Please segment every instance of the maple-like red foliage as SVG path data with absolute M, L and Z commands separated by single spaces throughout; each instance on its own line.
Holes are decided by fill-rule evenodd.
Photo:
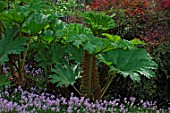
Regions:
M 151 0 L 95 0 L 89 4 L 88 7 L 92 10 L 106 10 L 112 7 L 125 8 L 129 7 L 130 8 L 134 8 L 134 9 L 136 13 L 140 12 L 138 13 L 143 13 L 143 10 L 138 9 L 136 9 L 140 7 L 141 9 L 141 7 L 146 8 L 148 8 L 149 5 L 147 4 L 151 3 L 152 5 Z M 159 9 L 163 10 L 164 9 L 170 9 L 170 0 L 155 0 L 156 3 Z M 128 9 L 127 9 L 128 11 L 130 10 Z
M 129 16 L 133 16 L 137 14 L 143 14 L 147 9 L 149 5 L 148 4 L 148 0 L 93 0 L 95 1 L 91 2 L 91 4 L 87 6 L 91 9 L 89 10 L 109 10 L 111 8 L 123 8 L 127 11 L 126 12 Z
M 158 4 L 159 4 L 161 9 L 170 9 L 170 0 L 158 0 Z

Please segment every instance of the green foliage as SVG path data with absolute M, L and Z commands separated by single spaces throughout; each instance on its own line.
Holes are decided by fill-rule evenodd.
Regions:
M 74 84 L 78 78 L 81 78 L 80 73 L 81 72 L 79 66 L 77 65 L 70 65 L 72 66 L 68 65 L 56 64 L 54 68 L 53 67 L 52 72 L 55 74 L 49 75 L 49 78 L 51 78 L 50 82 L 51 81 L 53 83 L 57 83 L 57 86 L 61 86 L 60 87 L 64 86 L 66 87 L 70 85 L 74 85 Z
M 11 85 L 11 81 L 7 80 L 7 76 L 5 75 L 0 75 L 0 91 L 3 90 L 4 85 L 5 86 L 10 86 Z
M 77 24 L 73 23 L 75 24 L 67 24 L 63 29 L 59 30 L 58 34 L 59 34 L 60 37 L 65 37 L 66 38 L 71 37 L 75 35 L 82 34 L 92 34 L 91 30 L 88 28 L 87 28 L 81 24 Z
M 24 51 L 25 51 L 25 49 L 24 45 L 28 44 L 27 43 L 27 38 L 25 37 L 15 37 L 17 34 L 19 30 L 19 28 L 10 28 L 6 29 L 4 34 L 0 41 L 0 64 L 4 64 L 5 62 L 9 60 L 8 57 L 8 55 L 13 54 L 19 54 Z
M 6 6 L 7 8 L 8 4 L 6 2 L 2 1 L 0 1 L 0 12 L 4 10 Z
M 46 69 L 49 65 L 51 67 L 52 64 L 58 63 L 62 63 L 64 62 L 63 59 L 64 61 L 64 56 L 66 53 L 65 54 L 65 49 L 59 44 L 54 44 L 47 46 L 44 48 L 40 49 L 35 57 L 35 58 L 34 60 L 40 64 L 38 65 Z
M 80 14 L 78 13 L 82 12 L 83 8 L 82 9 L 83 5 L 82 2 L 78 3 L 80 1 L 74 0 L 57 0 L 57 4 L 56 2 L 55 7 L 56 5 L 55 10 L 57 10 L 57 14 L 62 17 L 66 16 L 70 16 Z
M 141 77 L 141 81 L 139 82 L 135 82 L 131 81 L 129 77 L 125 78 L 122 76 L 117 76 L 117 78 L 113 80 L 113 81 L 108 90 L 106 94 L 110 95 L 114 97 L 119 97 L 119 95 L 124 96 L 121 98 L 126 97 L 132 96 L 136 97 L 137 101 L 144 100 L 148 100 L 155 101 L 155 99 L 159 99 L 158 96 L 159 95 L 166 92 L 167 91 L 164 91 L 157 88 L 159 87 L 157 83 L 158 81 L 153 80 L 155 79 L 149 79 L 143 76 Z M 167 96 L 163 95 L 168 99 L 168 94 Z M 167 86 L 165 89 L 167 90 Z
M 118 48 L 126 50 L 127 49 L 131 50 L 136 49 L 136 45 L 135 47 L 134 44 L 133 45 L 130 41 L 122 39 L 114 43 L 115 49 Z
M 112 69 L 110 70 L 114 70 L 121 74 L 125 77 L 130 76 L 130 78 L 134 81 L 140 81 L 140 75 L 143 75 L 147 77 L 148 78 L 154 77 L 156 76 L 154 72 L 150 69 L 157 69 L 157 64 L 153 61 L 152 61 L 150 56 L 146 51 L 145 49 L 138 49 L 128 50 L 116 49 L 107 52 L 100 55 L 99 54 L 99 59 L 106 64 Z
M 147 44 L 143 42 L 136 38 L 129 41 L 131 42 L 131 43 L 135 45 L 145 45 Z
M 159 75 L 162 76 L 164 75 L 168 78 L 166 79 L 170 78 L 170 67 L 169 69 L 170 65 L 170 59 L 169 61 L 170 55 L 170 44 L 169 43 L 165 43 L 158 45 L 153 51 L 153 53 L 152 53 L 154 57 L 156 63 L 157 62 L 159 66 Z
M 87 24 L 88 24 L 89 28 L 91 29 L 95 36 L 96 35 L 103 33 L 105 31 L 115 27 L 115 23 L 113 19 L 109 16 L 103 13 L 93 12 L 85 12 L 87 13 L 83 13 L 82 16 L 84 19 L 83 21 Z
M 33 12 L 34 11 L 29 10 L 28 7 L 24 6 L 26 7 L 22 6 L 24 7 L 17 7 L 14 9 L 12 9 L 6 10 L 0 13 L 0 19 L 4 21 L 14 22 L 20 24 L 21 25 L 30 17 Z
M 156 97 L 157 96 L 156 92 L 157 90 L 157 86 L 155 81 L 151 79 L 143 78 L 142 79 L 140 83 L 134 83 L 130 82 L 132 83 L 129 82 L 127 90 L 130 95 L 134 95 L 135 97 L 139 97 L 139 99 L 144 99 L 144 98 L 149 100 L 153 100 L 155 96 Z
M 81 64 L 82 63 L 83 55 L 84 50 L 81 48 L 77 48 L 73 46 L 67 46 L 66 50 L 65 50 L 68 54 L 69 52 L 69 60 L 73 61 L 77 64 Z
M 40 38 L 40 39 L 46 42 L 46 43 L 50 43 L 55 40 L 56 36 L 55 32 L 52 30 L 45 30 L 41 33 Z
M 35 13 L 27 19 L 27 21 L 23 24 L 22 29 L 23 32 L 34 35 L 35 34 L 42 30 L 43 29 L 48 25 L 48 16 L 45 15 L 41 13 L 37 13 L 36 15 Z
M 122 38 L 120 36 L 116 35 L 111 35 L 107 33 L 102 33 L 102 36 L 104 36 L 108 38 L 110 40 L 114 42 L 118 41 Z
M 10 69 L 12 76 L 16 82 L 17 85 L 26 85 L 29 80 L 26 75 L 23 68 L 27 59 L 32 63 L 36 63 L 36 67 L 42 67 L 45 72 L 46 77 L 42 81 L 46 81 L 48 77 L 50 78 L 52 83 L 56 84 L 61 87 L 63 86 L 68 87 L 66 86 L 72 85 L 77 92 L 78 92 L 74 84 L 78 78 L 80 78 L 81 71 L 80 67 L 81 65 L 84 73 L 85 67 L 86 67 L 88 73 L 85 73 L 88 78 L 85 78 L 83 81 L 89 83 L 87 89 L 94 89 L 96 90 L 92 92 L 101 92 L 101 88 L 99 83 L 98 74 L 97 64 L 98 64 L 97 60 L 101 59 L 100 60 L 105 63 L 109 65 L 112 71 L 116 71 L 121 74 L 125 77 L 130 76 L 130 79 L 140 81 L 140 75 L 142 74 L 149 78 L 151 77 L 155 77 L 154 73 L 149 69 L 156 69 L 156 64 L 152 61 L 150 55 L 145 51 L 140 49 L 136 49 L 135 44 L 144 44 L 137 40 L 128 41 L 126 40 L 122 40 L 120 36 L 107 34 L 103 34 L 106 38 L 101 38 L 103 31 L 104 32 L 115 27 L 115 23 L 112 17 L 108 16 L 103 13 L 91 12 L 87 12 L 82 14 L 85 23 L 88 27 L 82 24 L 67 24 L 59 19 L 59 17 L 70 17 L 70 15 L 74 14 L 73 10 L 77 8 L 76 0 L 63 1 L 59 0 L 54 5 L 51 1 L 33 0 L 28 1 L 17 1 L 8 7 L 10 9 L 4 8 L 7 6 L 2 4 L 3 5 L 0 9 L 1 34 L 0 41 L 0 64 L 6 64 L 7 60 L 11 69 Z M 8 59 L 9 55 L 12 56 L 16 54 L 19 56 L 16 61 L 12 62 Z M 105 78 L 110 80 L 106 86 L 104 92 L 106 91 L 114 78 L 110 74 L 110 78 Z M 90 90 L 89 92 L 89 97 L 93 96 Z M 99 59 L 98 59 L 94 56 L 99 54 Z M 86 58 L 84 61 L 83 57 L 83 53 Z M 19 26 L 19 28 L 13 27 L 14 26 Z M 23 36 L 29 36 L 27 38 Z M 87 55 L 84 53 L 87 52 Z M 23 3 L 21 6 L 21 2 Z M 17 78 L 19 75 L 19 79 Z M 37 82 L 36 80 L 33 81 Z
M 117 45 L 114 47 L 118 48 L 129 49 L 134 49 L 137 47 L 134 45 L 146 45 L 146 44 L 138 39 L 134 38 L 136 39 L 129 40 L 131 41 L 121 39 L 121 37 L 117 35 L 111 35 L 107 33 L 102 33 L 102 36 L 108 37 L 107 38 L 111 41 L 116 43 L 113 44 Z

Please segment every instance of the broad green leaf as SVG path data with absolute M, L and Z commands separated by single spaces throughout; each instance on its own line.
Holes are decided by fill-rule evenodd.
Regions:
M 102 33 L 102 36 L 104 36 L 108 38 L 110 40 L 114 42 L 118 41 L 122 38 L 120 36 L 116 35 L 111 35 L 107 33 Z
M 70 85 L 74 85 L 74 84 L 78 78 L 81 78 L 80 73 L 81 72 L 79 67 L 77 66 L 79 65 L 70 65 L 72 66 L 68 65 L 56 64 L 54 68 L 53 67 L 52 72 L 55 74 L 49 75 L 49 78 L 51 78 L 50 82 L 54 84 L 55 83 L 57 83 L 57 86 L 61 86 L 60 87 L 64 86 L 66 87 Z
M 3 90 L 4 86 L 10 86 L 11 85 L 11 81 L 7 80 L 7 76 L 5 75 L 0 75 L 0 91 Z
M 46 49 L 43 49 L 39 50 L 37 54 L 35 56 L 34 60 L 40 64 L 38 65 L 45 69 L 48 67 L 46 66 L 51 66 L 53 64 L 51 56 L 52 54 L 51 55 L 48 51 L 48 49 L 44 48 Z
M 27 43 L 27 38 L 25 37 L 17 37 L 15 38 L 16 35 L 19 30 L 18 28 L 10 28 L 6 29 L 6 30 L 4 34 L 4 38 L 3 36 L 2 39 L 0 41 L 0 64 L 4 64 L 5 62 L 9 60 L 8 57 L 9 54 L 19 54 L 23 51 L 25 51 L 25 49 L 24 45 L 28 44 Z
M 127 49 L 131 50 L 136 48 L 136 46 L 134 46 L 131 42 L 127 40 L 122 39 L 118 41 L 117 40 L 114 44 L 116 49 L 117 48 Z
M 49 17 L 41 13 L 37 13 L 35 14 L 34 14 L 30 17 L 29 17 L 25 23 L 24 23 L 22 27 L 23 27 L 22 30 L 23 32 L 27 33 L 32 34 L 32 35 L 37 33 L 41 31 L 43 29 L 48 25 L 48 21 L 47 18 Z
M 78 48 L 73 46 L 67 46 L 66 51 L 68 54 L 69 52 L 69 60 L 72 60 L 76 62 L 74 63 L 81 64 L 82 62 L 84 50 L 82 48 Z
M 131 43 L 135 45 L 145 45 L 147 44 L 143 42 L 136 38 L 133 39 L 129 41 L 131 42 Z
M 80 34 L 92 34 L 91 30 L 88 28 L 87 28 L 81 24 L 68 24 L 63 28 L 65 29 L 61 29 L 59 32 L 60 37 L 69 37 Z
M 91 37 L 94 35 L 82 34 L 74 34 L 76 35 L 71 35 L 65 40 L 68 42 L 70 42 L 75 46 L 79 48 L 80 46 L 84 46 L 85 42 L 86 44 L 87 42 L 90 38 Z
M 54 31 L 50 30 L 46 30 L 42 32 L 40 36 L 40 40 L 41 39 L 47 43 L 51 43 L 53 40 L 54 42 L 54 40 L 56 37 L 56 35 Z
M 87 40 L 86 44 L 85 42 L 83 47 L 87 52 L 88 50 L 89 54 L 97 54 L 108 51 L 108 50 L 113 49 L 114 49 L 114 47 L 111 42 L 107 39 L 100 38 L 98 37 L 92 36 Z
M 100 54 L 98 58 L 99 58 L 101 62 L 103 62 L 108 65 L 112 69 L 110 70 L 115 70 L 119 73 L 123 75 L 125 77 L 130 76 L 131 79 L 135 81 L 140 81 L 140 75 L 143 75 L 147 77 L 147 78 L 156 77 L 155 73 L 151 70 L 156 69 L 157 69 L 157 65 L 154 61 L 150 60 L 152 59 L 148 52 L 147 53 L 145 49 L 134 49 L 130 50 L 114 49 L 116 50 L 111 50 L 105 53 Z
M 21 25 L 31 16 L 33 12 L 32 11 L 27 8 L 29 7 L 24 6 L 26 7 L 22 6 L 24 7 L 21 7 L 13 9 L 6 10 L 0 13 L 0 19 L 4 21 L 8 21 L 20 24 Z
M 94 34 L 97 35 L 104 32 L 105 31 L 115 27 L 115 23 L 113 19 L 109 16 L 103 13 L 93 12 L 85 12 L 87 13 L 83 13 L 82 16 L 84 19 L 83 21 L 87 24 L 88 24 L 88 25 Z
M 48 67 L 46 66 L 51 66 L 53 64 L 59 63 L 63 63 L 64 61 L 64 57 L 66 53 L 65 54 L 65 50 L 62 45 L 58 44 L 53 44 L 51 45 L 50 45 L 45 48 L 38 50 L 38 52 L 35 57 L 34 60 L 39 63 L 40 66 L 44 68 Z

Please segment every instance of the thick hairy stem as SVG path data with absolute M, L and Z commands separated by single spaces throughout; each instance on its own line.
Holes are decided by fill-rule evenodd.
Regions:
M 89 60 L 88 73 L 88 84 L 87 89 L 88 89 L 87 93 L 87 97 L 90 98 L 92 93 L 92 86 L 91 88 L 92 82 L 92 74 L 93 60 L 93 56 L 91 54 Z
M 102 90 L 102 92 L 100 98 L 100 99 L 103 98 L 104 95 L 108 89 L 113 80 L 117 75 L 116 72 L 113 72 L 111 76 L 110 78 L 109 76 L 109 78 Z
M 95 99 L 99 99 L 101 94 L 101 87 L 99 81 L 98 70 L 96 64 L 96 57 L 94 55 L 88 54 L 87 50 L 86 52 L 85 50 L 84 55 L 82 63 L 82 71 L 81 86 L 82 96 L 84 96 L 91 99 L 93 101 Z

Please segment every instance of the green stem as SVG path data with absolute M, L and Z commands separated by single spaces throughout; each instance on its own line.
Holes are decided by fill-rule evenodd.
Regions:
M 72 84 L 73 87 L 79 95 L 81 95 L 80 91 L 73 85 Z
M 2 34 L 4 30 L 5 29 L 3 24 L 1 20 L 0 21 L 0 40 L 2 38 Z
M 89 60 L 88 73 L 88 87 L 87 85 L 88 89 L 87 94 L 87 98 L 90 98 L 91 94 L 92 90 L 91 92 L 92 88 L 91 86 L 92 84 L 92 74 L 93 60 L 93 55 L 88 55 L 90 56 Z
M 28 53 L 29 45 L 28 43 L 26 50 L 24 54 L 23 61 L 21 67 L 21 73 L 23 71 L 26 59 L 27 53 Z
M 28 43 L 26 49 L 26 50 L 23 57 L 23 61 L 21 65 L 21 72 L 23 72 L 25 63 L 26 61 L 26 57 L 28 52 L 30 40 L 29 36 L 28 39 Z M 19 35 L 22 36 L 22 28 L 21 26 L 19 33 L 20 31 Z
M 101 94 L 100 99 L 103 98 L 104 95 L 108 89 L 113 80 L 117 75 L 116 72 L 112 72 L 114 73 L 110 76 L 112 77 L 109 77 L 109 78 L 102 90 L 102 93 Z

